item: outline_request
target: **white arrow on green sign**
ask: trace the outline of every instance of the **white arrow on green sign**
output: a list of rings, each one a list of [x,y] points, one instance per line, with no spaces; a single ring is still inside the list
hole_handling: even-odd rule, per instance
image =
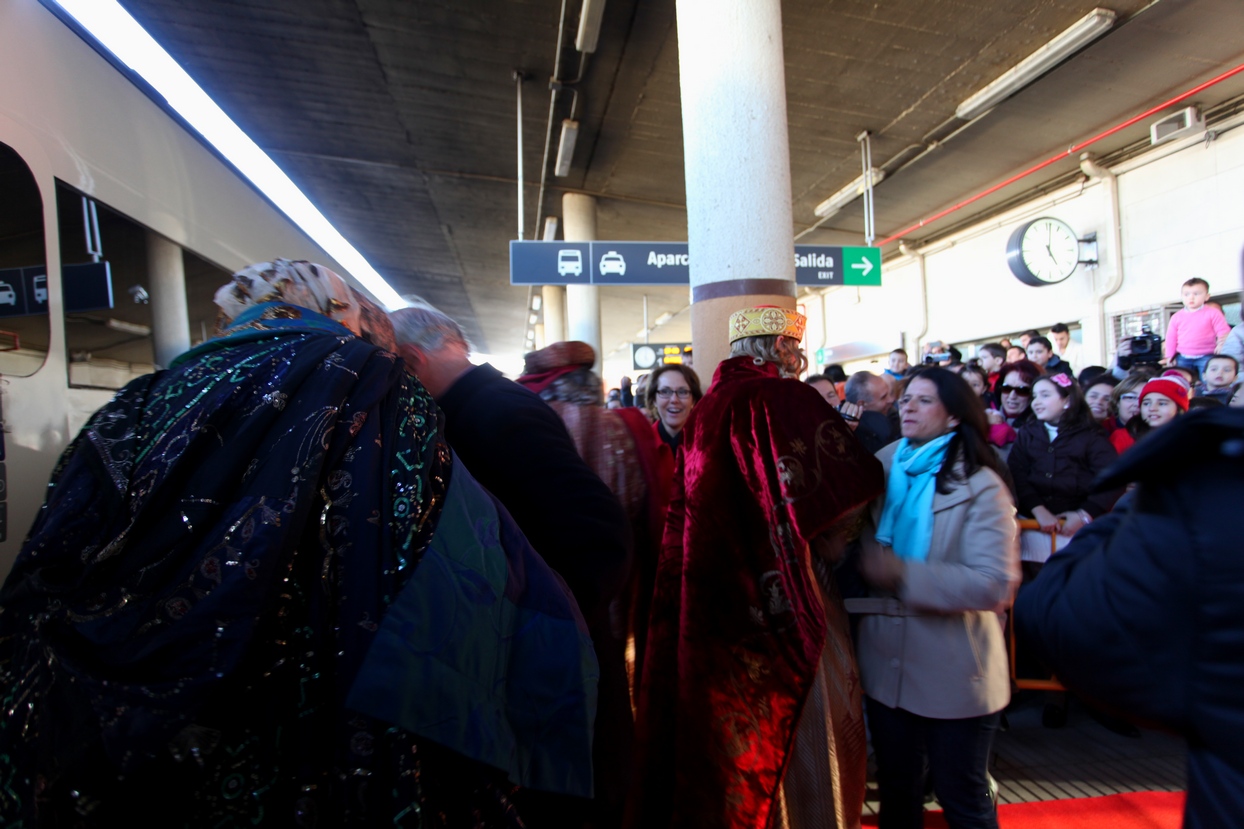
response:
[[[843,284],[847,285],[870,286],[881,286],[881,252],[879,248],[869,247],[842,247],[843,267]]]

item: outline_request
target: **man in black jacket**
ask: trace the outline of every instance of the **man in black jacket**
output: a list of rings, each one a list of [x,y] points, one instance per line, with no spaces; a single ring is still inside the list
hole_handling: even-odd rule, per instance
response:
[[[1082,530],[1068,547],[1049,559],[1039,577],[1021,593],[1013,610],[1022,648],[1032,649],[1071,690],[1139,721],[1160,725],[1185,735],[1189,745],[1186,826],[1191,829],[1237,825],[1244,810],[1244,578],[1238,511],[1244,503],[1244,410],[1221,408],[1190,413],[1148,436],[1105,472],[1097,487],[1105,491],[1133,481],[1139,485],[1116,510]]]
[[[489,364],[476,366],[469,362],[469,344],[459,324],[439,311],[426,306],[400,309],[391,314],[400,355],[444,411],[446,438],[473,476],[502,502],[538,553],[564,578],[577,601],[595,642],[610,634],[609,607],[627,579],[631,550],[630,524],[619,500],[582,459],[560,417],[534,393],[511,381]],[[603,658],[614,649],[597,646],[601,667],[595,762],[597,801],[615,801],[624,796],[625,771],[629,762],[630,714],[624,665]]]

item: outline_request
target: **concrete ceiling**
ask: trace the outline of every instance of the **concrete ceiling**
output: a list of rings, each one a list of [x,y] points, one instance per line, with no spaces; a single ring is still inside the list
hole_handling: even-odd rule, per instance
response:
[[[418,294],[461,321],[482,352],[513,353],[523,349],[527,289],[508,286],[508,241],[517,235],[516,86],[512,71],[523,70],[526,235],[536,239],[542,215],[559,215],[563,192],[585,192],[599,197],[598,232],[601,239],[686,240],[686,223],[674,0],[608,0],[598,51],[583,62],[573,47],[580,0],[567,0],[559,78],[581,81],[557,97],[552,122],[574,115],[583,123],[570,177],[554,178],[544,155],[561,6],[556,0],[224,0],[120,0],[279,164],[399,292]],[[816,228],[812,207],[859,175],[858,132],[872,131],[874,162],[891,174],[876,190],[876,225],[882,238],[1244,60],[1244,3],[1234,0],[784,0],[783,11],[795,232],[807,243],[862,243],[862,216],[856,204]],[[967,127],[952,118],[956,105],[1101,3],[1118,13],[1119,22],[1108,35]],[[604,341],[606,353],[635,337],[647,293],[651,318],[686,307],[685,288],[605,288]],[[907,238],[923,240],[1076,169],[1070,159]],[[1244,95],[1243,74],[1207,90],[1194,100],[1204,107],[1225,106]],[[1121,151],[1148,135],[1144,122],[1093,147],[1099,155]],[[689,339],[688,313],[652,333],[654,342]],[[549,167],[541,205],[541,165]]]

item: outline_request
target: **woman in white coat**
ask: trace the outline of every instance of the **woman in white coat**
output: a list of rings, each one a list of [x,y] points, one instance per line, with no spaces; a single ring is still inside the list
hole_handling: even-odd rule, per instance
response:
[[[980,400],[961,377],[937,368],[919,371],[909,381],[898,402],[903,438],[878,452],[887,474],[887,492],[875,501],[862,537],[861,571],[871,586],[871,598],[847,601],[848,610],[863,614],[859,630],[858,657],[878,772],[881,829],[921,827],[926,767],[950,828],[998,827],[987,775],[988,759],[1000,713],[1011,697],[1007,661],[998,613],[1009,606],[1020,578],[1015,510],[998,461],[987,441],[987,420]]]

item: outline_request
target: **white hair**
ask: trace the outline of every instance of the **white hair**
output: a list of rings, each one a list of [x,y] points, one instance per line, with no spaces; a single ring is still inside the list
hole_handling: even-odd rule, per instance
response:
[[[796,377],[808,368],[807,358],[799,347],[799,341],[783,335],[742,337],[731,344],[731,357],[750,356],[758,365],[767,362],[776,364],[783,377]]]
[[[435,352],[450,344],[462,344],[469,352],[470,344],[461,326],[451,318],[432,306],[425,303],[389,312],[398,345],[410,344],[426,352]]]

